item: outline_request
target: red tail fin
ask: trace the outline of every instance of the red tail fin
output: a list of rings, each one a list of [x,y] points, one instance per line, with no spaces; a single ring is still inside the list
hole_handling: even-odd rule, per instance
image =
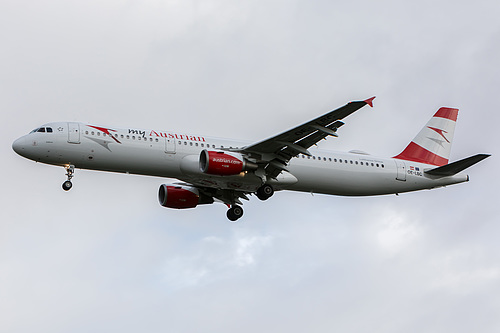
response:
[[[398,155],[394,158],[440,166],[448,164],[451,148],[451,144],[458,114],[458,109],[442,107],[435,114],[427,124],[418,134],[408,146]]]

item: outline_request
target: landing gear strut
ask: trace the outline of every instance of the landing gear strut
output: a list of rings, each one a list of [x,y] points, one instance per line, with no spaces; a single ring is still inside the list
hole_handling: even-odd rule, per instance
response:
[[[243,216],[243,211],[242,207],[235,205],[233,205],[227,212],[227,216],[229,220],[234,222]]]
[[[72,184],[71,179],[73,178],[74,174],[74,165],[66,165],[65,167],[67,174],[66,172],[67,179],[62,185],[63,190],[68,191],[72,188]]]
[[[274,190],[272,186],[268,184],[264,184],[257,190],[256,194],[259,199],[263,201],[268,199],[274,194]]]

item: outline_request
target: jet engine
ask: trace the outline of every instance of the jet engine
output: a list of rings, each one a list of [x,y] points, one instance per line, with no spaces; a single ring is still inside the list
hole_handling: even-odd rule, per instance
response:
[[[200,197],[198,189],[194,187],[182,186],[177,186],[162,184],[159,189],[158,197],[161,206],[178,209],[193,208],[197,206],[200,200]]]
[[[201,152],[199,160],[200,170],[204,173],[214,175],[227,176],[236,175],[244,171],[255,170],[258,168],[257,164],[251,162],[245,159],[242,154],[214,151],[209,151],[205,149]]]

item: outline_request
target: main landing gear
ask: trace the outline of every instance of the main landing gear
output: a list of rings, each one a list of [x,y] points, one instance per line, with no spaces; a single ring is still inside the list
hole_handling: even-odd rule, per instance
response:
[[[243,216],[243,208],[237,205],[233,205],[227,212],[227,216],[229,220],[234,222]]]
[[[274,194],[274,190],[272,186],[268,184],[264,184],[257,190],[256,195],[259,199],[263,201],[268,199]]]
[[[67,179],[62,185],[63,190],[68,191],[72,188],[72,184],[71,179],[73,178],[74,174],[74,165],[66,165],[65,167],[67,174],[66,172]]]
[[[232,204],[228,210],[227,213],[227,218],[231,221],[236,221],[242,217],[243,215],[243,209],[242,207],[237,205],[236,203],[242,203],[234,199],[233,200],[231,200]],[[264,184],[255,193],[257,197],[261,200],[266,200],[270,198],[274,193],[274,190],[272,186],[268,184]],[[246,198],[246,196],[243,197]],[[228,206],[229,208],[229,203]]]

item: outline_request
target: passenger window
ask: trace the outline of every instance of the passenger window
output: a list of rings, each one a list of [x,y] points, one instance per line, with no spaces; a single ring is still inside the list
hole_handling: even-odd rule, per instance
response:
[[[155,142],[158,142],[159,141],[157,137],[155,140]]]
[[[355,164],[358,165],[358,161],[355,161]]]
[[[379,164],[377,162],[376,167],[379,167]]]
[[[343,163],[341,159],[338,160],[340,161],[338,162]]]
[[[360,165],[363,165],[363,162],[360,162]]]
[[[353,164],[353,162],[354,161],[350,160],[350,164]]]
[[[123,133],[121,136],[122,140],[124,137]]]
[[[130,139],[130,136],[128,135],[127,134],[126,139]]]
[[[371,163],[372,168],[374,165],[374,163]]]
[[[100,132],[97,132],[97,135],[100,136]]]
[[[384,168],[384,165],[382,163],[381,167]]]
[[[193,144],[194,143],[190,142],[190,146],[193,146]]]
[[[87,131],[85,131],[85,134],[88,135],[90,133]]]

